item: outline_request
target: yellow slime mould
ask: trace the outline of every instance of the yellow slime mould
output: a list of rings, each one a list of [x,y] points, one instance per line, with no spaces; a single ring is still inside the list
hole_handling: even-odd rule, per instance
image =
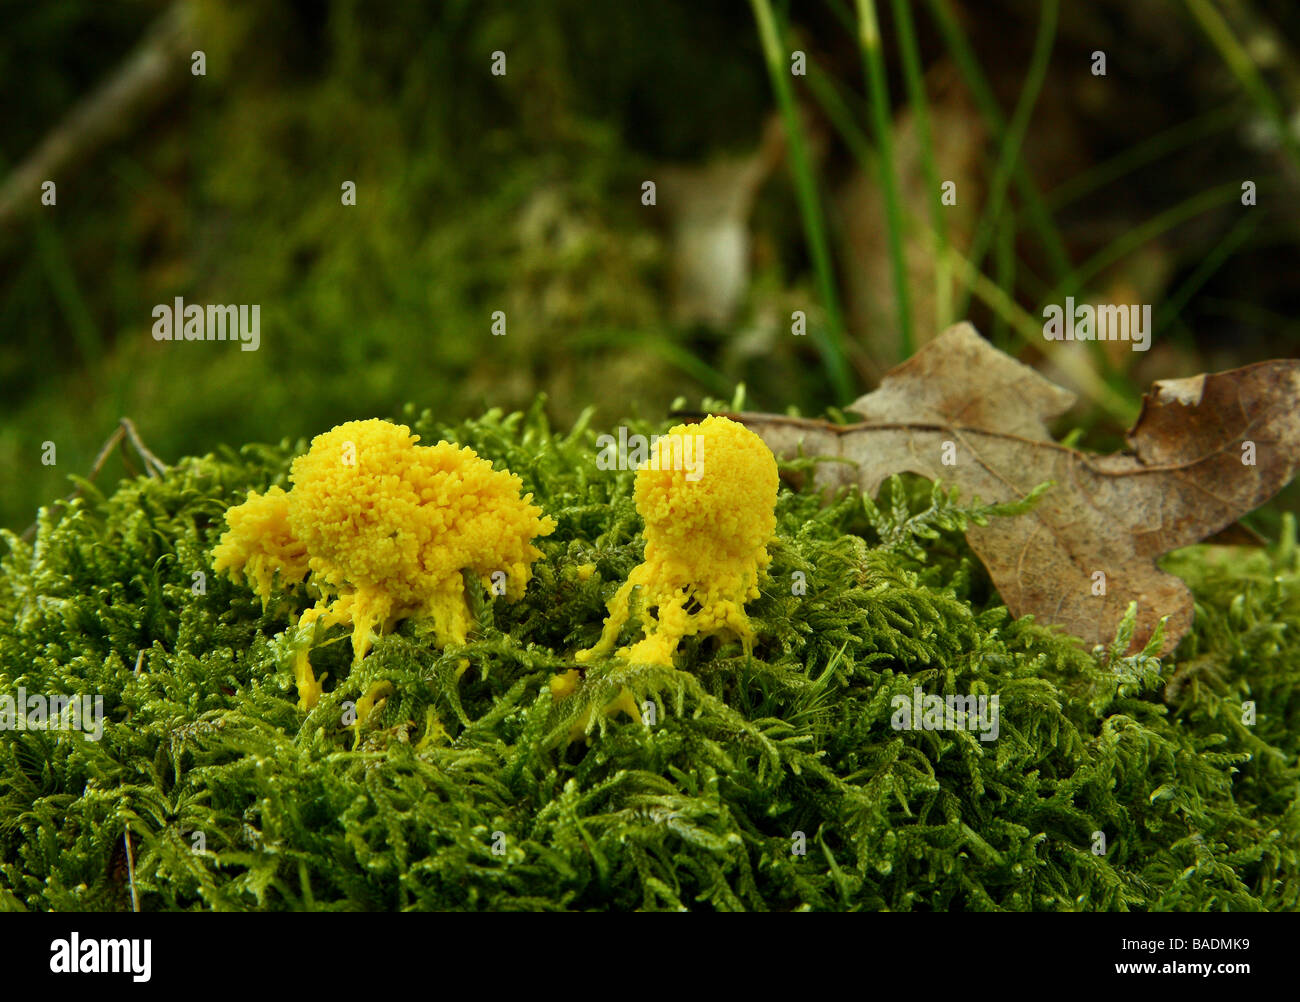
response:
[[[744,610],[745,603],[759,596],[758,583],[771,561],[766,547],[774,535],[778,474],[774,456],[757,434],[724,417],[709,416],[697,425],[678,425],[656,442],[647,461],[637,471],[634,492],[636,506],[645,523],[645,557],[611,599],[602,635],[595,647],[577,653],[576,661],[585,663],[613,652],[632,663],[672,666],[672,657],[683,637],[719,635],[737,637],[749,652],[754,635]],[[629,618],[629,603],[635,588],[641,588],[640,605],[647,610],[644,637],[630,647],[614,651],[620,631]]]
[[[531,575],[531,564],[542,555],[531,541],[554,531],[555,523],[522,494],[519,476],[495,469],[471,450],[445,442],[423,447],[406,426],[374,419],[348,422],[314,438],[309,452],[292,462],[290,492],[273,486],[264,496],[253,491],[246,502],[227,511],[227,529],[213,552],[216,570],[245,581],[266,603],[276,579],[285,588],[309,578],[322,599],[299,619],[300,628],[316,622],[351,624],[354,665],[367,654],[375,638],[409,616],[432,620],[438,646],[464,643],[472,621],[462,571],[469,570],[487,590],[511,600],[521,597]],[[321,691],[303,651],[295,665],[301,707],[314,707]]]
[[[606,705],[603,712],[610,719],[622,711],[638,723],[642,722],[640,709],[632,692],[626,687],[622,687],[618,695]],[[571,669],[552,677],[549,684],[553,697],[558,701],[568,698],[575,692],[580,680],[580,672],[576,669]],[[594,708],[590,707],[571,724],[567,740],[571,742],[584,737]]]
[[[394,691],[390,681],[382,680],[371,684],[367,691],[355,702],[354,741],[354,750],[359,743],[361,728],[366,719],[386,702],[387,697]]]

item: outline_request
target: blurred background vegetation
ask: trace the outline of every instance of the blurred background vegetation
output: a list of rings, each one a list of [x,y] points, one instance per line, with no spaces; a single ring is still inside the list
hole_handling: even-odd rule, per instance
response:
[[[969,318],[993,342],[1085,394],[1065,426],[1094,448],[1116,448],[1148,382],[1296,354],[1300,267],[1300,7],[1291,0],[874,0],[625,3],[332,0],[231,4],[193,0],[0,2],[0,76],[7,94],[0,136],[0,523],[21,531],[93,461],[123,414],[164,461],[228,444],[310,436],[348,418],[397,415],[408,400],[449,421],[492,407],[520,407],[544,390],[557,423],[595,403],[599,422],[665,414],[674,397],[727,396],[744,381],[751,408],[816,413],[848,402],[953,319]],[[1070,295],[1094,302],[1152,304],[1156,331],[1152,349],[1043,342],[1041,309]],[[179,295],[189,303],[261,304],[261,347],[154,341],[151,310]],[[57,206],[40,205],[39,179],[57,181]],[[108,480],[132,469],[116,454],[100,472]],[[1257,183],[1258,206],[1241,205],[1242,181]],[[793,311],[807,313],[808,337],[791,335]],[[507,336],[491,336],[493,311],[507,313]],[[956,205],[939,205],[940,184],[955,182]],[[40,464],[43,442],[57,443],[57,466]],[[342,182],[356,182],[356,207],[341,205]],[[191,51],[205,53],[206,75],[191,75]],[[493,52],[506,53],[506,75],[491,74]],[[644,181],[656,182],[656,205],[642,204]]]

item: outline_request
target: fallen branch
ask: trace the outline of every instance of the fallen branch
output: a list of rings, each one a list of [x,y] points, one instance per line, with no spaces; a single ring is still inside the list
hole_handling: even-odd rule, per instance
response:
[[[72,109],[24,162],[12,171],[0,187],[0,228],[10,223],[24,207],[35,207],[41,183],[57,178],[73,164],[120,135],[157,105],[173,90],[182,78],[193,46],[195,13],[192,0],[179,0],[153,23],[144,39],[107,81]]]

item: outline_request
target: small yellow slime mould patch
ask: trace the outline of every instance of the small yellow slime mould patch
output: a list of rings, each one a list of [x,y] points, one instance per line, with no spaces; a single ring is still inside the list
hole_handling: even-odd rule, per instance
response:
[[[555,699],[561,700],[566,698],[576,691],[581,676],[577,669],[570,669],[560,674],[552,677],[549,682],[550,689]]]
[[[626,687],[622,687],[619,694],[605,706],[603,713],[608,717],[613,718],[620,712],[625,713],[637,723],[643,723],[640,710],[633,695]],[[576,669],[570,669],[551,678],[549,684],[552,695],[558,702],[566,699],[576,691],[580,680],[580,672]],[[591,718],[593,707],[589,708],[579,715],[571,725],[567,740],[572,742],[585,737],[587,726]]]
[[[371,713],[383,705],[387,698],[394,691],[391,683],[385,680],[372,683],[368,690],[356,701],[354,709],[355,717],[354,726],[354,751],[359,743],[362,726]]]
[[[244,504],[229,509],[226,516],[228,529],[214,553],[217,572],[228,572],[236,580],[243,576],[253,591],[261,597],[264,609],[271,593],[274,579],[278,573],[283,588],[302,581],[310,571],[306,548],[293,534],[289,526],[289,494],[276,485],[263,496],[252,490]]]
[[[275,488],[227,511],[227,529],[213,552],[216,570],[246,582],[266,602],[277,574],[282,587],[302,581],[308,575],[324,597],[298,621],[301,628],[316,622],[351,624],[354,664],[366,655],[374,638],[408,616],[431,619],[439,646],[465,642],[471,619],[462,572],[468,568],[487,589],[502,582],[507,600],[521,598],[540,552],[531,541],[554,531],[555,524],[521,491],[520,477],[497,469],[469,449],[444,442],[428,448],[405,426],[375,419],[345,423],[314,438],[309,451],[292,462],[290,492]],[[295,667],[302,706],[311,708],[321,693],[302,652]]]
[[[711,415],[697,425],[678,425],[656,442],[650,458],[637,472],[634,493],[636,506],[645,523],[645,556],[608,603],[609,616],[596,646],[575,656],[581,664],[611,652],[628,617],[633,588],[642,588],[641,605],[648,610],[657,607],[657,616],[647,623],[644,639],[617,653],[633,663],[672,665],[672,656],[683,637],[698,635],[727,635],[739,638],[748,651],[754,637],[743,605],[758,596],[758,582],[771,560],[766,548],[774,533],[778,475],[775,457],[759,437],[739,423]]]

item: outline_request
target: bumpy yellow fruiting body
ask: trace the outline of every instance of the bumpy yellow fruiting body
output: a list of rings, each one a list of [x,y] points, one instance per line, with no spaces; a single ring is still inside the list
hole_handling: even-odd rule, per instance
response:
[[[281,585],[285,587],[301,582],[310,571],[306,548],[293,534],[288,523],[289,494],[276,485],[263,496],[252,490],[244,504],[229,509],[226,516],[229,529],[214,552],[216,572],[228,572],[236,580],[243,576],[265,605],[271,593],[275,576],[279,574]]]
[[[461,571],[468,569],[488,588],[513,600],[522,595],[540,552],[531,541],[554,531],[555,524],[521,491],[521,479],[507,471],[498,471],[470,449],[443,442],[428,448],[405,426],[375,419],[345,423],[314,438],[309,451],[291,464],[292,491],[273,488],[264,497],[252,492],[247,502],[227,512],[228,529],[214,551],[215,569],[245,579],[266,602],[277,572],[283,585],[300,581],[309,573],[324,597],[299,623],[352,624],[354,659],[359,662],[369,650],[373,638],[408,616],[432,619],[438,644],[464,643],[471,621]],[[298,669],[301,702],[314,706],[320,687],[300,657]]]
[[[634,493],[637,508],[645,523],[645,557],[610,601],[604,629],[598,645],[577,655],[579,663],[610,653],[630,613],[629,603],[634,589],[642,588],[640,606],[647,610],[657,607],[657,616],[648,622],[644,638],[618,653],[632,663],[672,665],[672,655],[683,638],[696,635],[727,635],[739,638],[747,651],[752,645],[753,633],[743,606],[758,595],[759,581],[771,561],[767,549],[775,528],[775,505],[779,484],[776,459],[758,435],[728,418],[712,416],[695,425],[678,425],[656,442],[650,458],[637,472]]]

